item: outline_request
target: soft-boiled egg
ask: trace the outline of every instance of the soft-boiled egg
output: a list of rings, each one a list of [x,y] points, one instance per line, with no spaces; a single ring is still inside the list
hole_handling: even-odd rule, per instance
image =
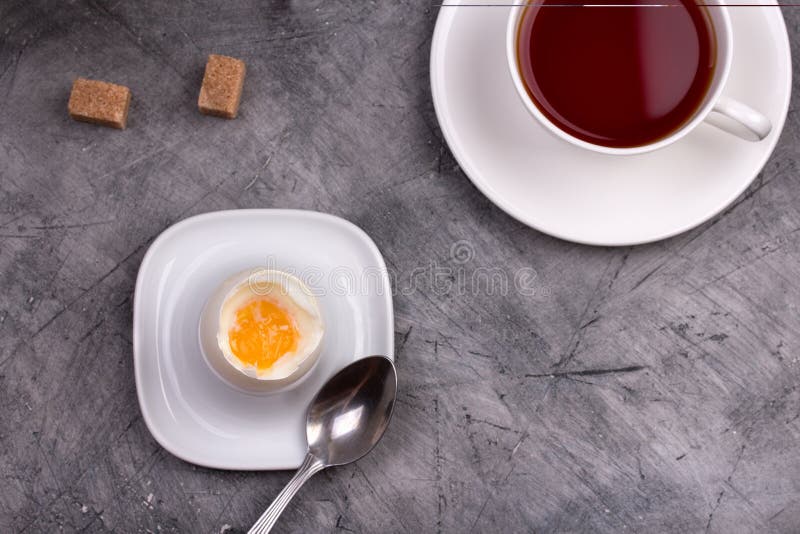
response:
[[[277,270],[253,269],[233,276],[224,282],[208,302],[201,318],[200,337],[204,352],[212,367],[236,385],[265,389],[258,385],[271,386],[282,385],[295,381],[308,371],[318,359],[324,332],[324,326],[317,300],[307,286],[295,276]],[[212,343],[212,328],[215,335]]]

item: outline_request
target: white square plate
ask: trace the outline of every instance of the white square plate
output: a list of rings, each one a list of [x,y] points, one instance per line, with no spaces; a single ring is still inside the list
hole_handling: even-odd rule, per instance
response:
[[[165,449],[188,462],[213,468],[247,470],[293,469],[300,465],[306,450],[304,424],[306,408],[322,384],[339,369],[362,357],[378,354],[393,358],[394,343],[391,287],[384,261],[374,242],[357,226],[333,215],[297,210],[236,210],[211,213],[189,218],[170,227],[155,240],[142,261],[135,289],[133,331],[134,368],[140,407],[150,432]],[[293,273],[302,279],[317,293],[326,328],[320,359],[304,378],[287,390],[258,396],[242,392],[220,379],[208,365],[201,352],[198,333],[200,316],[204,303],[221,282],[233,274],[252,267],[273,268]]]

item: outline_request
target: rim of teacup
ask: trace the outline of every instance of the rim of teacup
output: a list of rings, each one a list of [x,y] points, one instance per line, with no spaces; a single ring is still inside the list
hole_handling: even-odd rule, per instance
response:
[[[680,128],[668,136],[648,144],[632,147],[611,147],[587,142],[564,131],[543,114],[530,96],[519,72],[517,54],[517,39],[519,23],[526,7],[534,4],[536,0],[514,0],[509,15],[506,34],[506,53],[509,70],[517,93],[528,111],[554,135],[576,146],[596,152],[611,155],[636,155],[651,152],[668,146],[684,137],[706,119],[721,96],[727,81],[732,63],[733,47],[732,26],[725,2],[720,0],[710,1],[721,9],[712,12],[718,17],[712,19],[714,33],[717,43],[716,69],[711,87],[707,93],[703,105],[698,108],[691,120],[686,121]]]

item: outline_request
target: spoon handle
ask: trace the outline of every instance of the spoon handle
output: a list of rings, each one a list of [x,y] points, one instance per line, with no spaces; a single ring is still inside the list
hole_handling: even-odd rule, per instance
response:
[[[296,473],[263,514],[247,533],[250,534],[266,534],[272,529],[280,515],[303,484],[313,475],[325,467],[321,461],[309,453],[306,457]]]

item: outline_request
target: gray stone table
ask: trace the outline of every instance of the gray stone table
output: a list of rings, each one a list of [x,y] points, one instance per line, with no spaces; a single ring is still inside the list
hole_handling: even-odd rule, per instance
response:
[[[401,387],[393,424],[375,452],[355,464],[313,478],[281,518],[280,532],[626,532],[798,532],[800,528],[800,188],[800,124],[794,105],[776,152],[748,192],[717,218],[683,235],[651,245],[619,249],[593,248],[556,240],[515,222],[482,196],[459,169],[441,138],[429,92],[428,58],[437,9],[429,0],[51,1],[2,0],[0,9],[0,532],[244,532],[287,480],[290,473],[240,473],[197,468],[170,455],[153,440],[140,415],[132,371],[131,321],[134,280],[147,245],[168,226],[191,215],[220,209],[286,207],[320,210],[345,217],[364,228],[377,242],[400,286],[433,264],[454,270],[454,283],[397,294],[395,336]],[[72,122],[65,111],[69,88],[75,76],[95,77],[129,85],[134,95],[128,130],[121,132]],[[243,58],[249,64],[241,115],[235,122],[208,118],[195,110],[206,55],[212,51]],[[510,275],[525,267],[536,272],[534,296],[464,290],[461,276],[497,266]],[[785,8],[796,59],[800,9]]]

